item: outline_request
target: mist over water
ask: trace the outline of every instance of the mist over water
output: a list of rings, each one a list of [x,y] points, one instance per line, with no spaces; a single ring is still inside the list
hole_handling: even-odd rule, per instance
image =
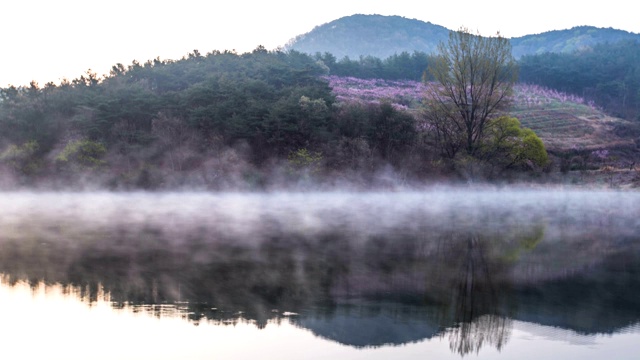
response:
[[[465,188],[445,188],[428,191],[376,192],[219,193],[197,192],[156,193],[70,192],[8,192],[0,193],[2,224],[6,226],[27,223],[36,224],[48,221],[69,221],[78,226],[104,226],[108,224],[124,224],[133,226],[152,225],[168,231],[176,226],[199,227],[237,226],[235,230],[254,235],[262,231],[260,226],[268,218],[291,228],[303,225],[316,230],[340,224],[347,225],[359,231],[379,230],[391,226],[413,226],[407,216],[423,216],[427,225],[472,226],[490,227],[494,224],[518,222],[524,223],[540,217],[556,223],[571,220],[593,225],[613,226],[620,221],[632,221],[635,217],[631,212],[640,204],[640,195],[632,192],[561,190],[477,190]],[[453,220],[450,224],[442,224],[443,219]]]
[[[640,194],[631,192],[560,190],[555,191],[442,188],[423,191],[387,192],[212,193],[204,192],[158,193],[50,193],[6,192],[0,194],[0,272],[4,286],[27,286],[70,294],[89,304],[107,304],[115,309],[144,312],[159,318],[176,317],[194,324],[253,324],[260,330],[272,324],[290,324],[327,340],[361,349],[413,343],[439,338],[448,343],[451,353],[467,355],[491,348],[501,351],[509,346],[515,322],[528,322],[589,334],[612,334],[640,324],[640,218]]]

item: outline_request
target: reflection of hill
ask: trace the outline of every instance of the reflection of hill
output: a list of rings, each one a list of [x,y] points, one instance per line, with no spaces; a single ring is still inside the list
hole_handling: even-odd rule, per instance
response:
[[[611,333],[640,320],[639,224],[635,218],[640,202],[638,194],[601,193],[481,192],[462,191],[455,193],[440,192],[387,194],[225,195],[186,194],[158,197],[147,195],[48,195],[45,203],[37,196],[14,194],[10,206],[0,209],[0,271],[14,281],[57,283],[78,289],[81,296],[95,300],[103,287],[116,307],[125,304],[176,304],[193,322],[208,319],[217,321],[254,320],[260,327],[286,310],[301,314],[292,321],[322,337],[357,347],[408,343],[437,335],[448,336],[454,351],[465,354],[487,344],[499,347],[508,339],[511,319],[564,327],[587,333]]]
[[[293,319],[294,323],[300,327],[308,329],[318,336],[346,345],[358,347],[373,347],[387,345],[399,345],[431,338],[435,336],[443,330],[438,323],[438,318],[424,307],[382,302],[357,305],[339,305],[330,314],[322,313],[313,313]]]
[[[611,333],[640,322],[640,251],[636,250],[609,258],[605,263],[595,269],[585,269],[584,272],[563,278],[524,287],[515,293],[514,301],[518,303],[518,320],[568,329],[584,334]]]

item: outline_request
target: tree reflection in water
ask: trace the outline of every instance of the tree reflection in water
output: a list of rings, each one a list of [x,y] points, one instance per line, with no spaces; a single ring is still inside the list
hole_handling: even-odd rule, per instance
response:
[[[501,350],[508,340],[510,335],[512,324],[512,319],[498,315],[484,315],[469,322],[462,322],[455,327],[447,331],[450,343],[451,350],[462,355],[466,355],[473,352],[478,353],[484,345],[494,346],[497,350]]]
[[[450,300],[441,316],[441,323],[448,327],[440,336],[448,338],[451,350],[462,355],[477,352],[486,344],[501,350],[508,341],[512,327],[512,318],[517,310],[517,305],[511,301],[512,274],[520,256],[533,249],[543,240],[546,226],[542,221],[538,220],[523,226],[491,227],[484,224],[476,224],[472,227],[463,226],[444,232],[445,236],[440,239],[441,246],[437,261],[438,271],[434,271],[435,277],[428,280],[437,286],[438,292],[447,293]]]
[[[461,252],[460,269],[457,286],[454,286],[454,309],[453,321],[455,325],[445,332],[449,339],[451,350],[463,355],[478,351],[485,345],[491,345],[501,350],[508,340],[510,334],[512,322],[505,314],[500,314],[500,302],[499,291],[504,291],[504,283],[496,285],[493,280],[495,271],[504,270],[494,264],[489,264],[484,249],[487,244],[483,243],[479,235],[469,235],[466,242],[466,251]]]
[[[217,323],[252,321],[259,327],[285,318],[285,311],[301,314],[290,322],[333,340],[358,347],[404,344],[436,336],[447,337],[452,351],[465,355],[489,345],[502,350],[509,338],[514,317],[519,316],[517,299],[523,304],[522,297],[515,289],[562,278],[602,262],[602,256],[624,252],[612,230],[620,228],[635,234],[638,227],[623,213],[611,217],[612,207],[601,206],[610,224],[596,228],[590,226],[597,213],[582,217],[554,212],[552,219],[544,216],[549,210],[532,208],[530,200],[510,206],[485,206],[477,199],[467,202],[458,199],[450,208],[434,207],[406,196],[400,206],[382,198],[371,203],[353,197],[352,203],[314,203],[303,197],[290,204],[276,199],[255,197],[242,209],[241,216],[234,215],[232,206],[211,206],[209,201],[179,217],[174,213],[175,205],[142,198],[134,222],[130,217],[88,218],[81,205],[74,210],[0,217],[0,273],[6,274],[2,281],[57,284],[72,290],[90,303],[98,300],[103,290],[115,308],[132,306],[163,316],[174,310],[192,322],[210,321]],[[131,202],[122,200],[105,205],[107,214],[125,213]],[[375,334],[375,338],[358,337],[358,332]],[[548,306],[541,300],[537,306]],[[554,241],[560,233],[562,241]]]

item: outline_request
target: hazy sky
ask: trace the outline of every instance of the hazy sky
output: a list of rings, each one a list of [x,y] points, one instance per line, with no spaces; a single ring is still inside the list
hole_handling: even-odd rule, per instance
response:
[[[28,84],[33,79],[42,85],[49,81],[57,82],[64,77],[71,79],[78,77],[90,68],[100,75],[108,72],[111,66],[119,62],[128,65],[135,59],[141,62],[158,57],[162,59],[179,59],[195,48],[204,54],[212,50],[236,49],[239,53],[249,51],[261,44],[271,50],[282,45],[295,36],[310,31],[315,26],[355,13],[368,14],[395,15],[427,21],[453,29],[464,26],[490,36],[500,31],[503,36],[513,37],[582,25],[609,27],[640,33],[640,26],[634,4],[626,0],[586,1],[541,0],[525,2],[498,0],[419,1],[413,0],[328,0],[310,2],[274,0],[174,1],[150,0],[21,0],[4,1],[0,9],[0,21],[2,32],[0,46],[0,86]]]

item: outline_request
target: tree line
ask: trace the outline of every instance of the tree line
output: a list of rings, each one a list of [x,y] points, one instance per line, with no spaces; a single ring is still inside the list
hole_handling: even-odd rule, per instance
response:
[[[270,51],[258,46],[253,52],[241,54],[216,51],[203,55],[196,50],[179,60],[153,60],[114,65],[108,75],[100,76],[90,71],[76,79],[40,85],[35,82],[23,87],[12,86],[0,90],[0,163],[3,185],[31,185],[51,180],[61,185],[88,181],[116,188],[195,186],[218,188],[243,183],[259,187],[273,178],[299,178],[321,162],[326,173],[344,169],[373,171],[378,162],[398,163],[417,137],[413,116],[387,104],[347,105],[338,106],[326,79],[321,78],[327,71],[314,57],[294,51]]]
[[[611,115],[630,120],[640,120],[640,44],[636,41],[623,41],[615,43],[604,43],[596,45],[590,48],[569,53],[548,53],[524,56],[519,60],[520,66],[520,81],[542,85],[554,89],[569,93],[573,93],[593,102]]]
[[[526,55],[517,60],[519,71],[519,82],[541,85],[548,88],[579,96],[601,108],[610,115],[630,120],[640,120],[640,43],[633,40],[625,40],[616,42],[596,44],[586,48],[567,53],[547,52],[535,55]],[[437,54],[429,54],[422,52],[403,52],[384,59],[368,56],[362,56],[357,59],[343,58],[339,60],[329,53],[316,53],[313,57],[329,68],[331,74],[339,76],[349,76],[368,79],[375,78],[390,80],[421,80],[425,75],[428,80],[434,80],[431,73],[425,70],[437,60]]]
[[[402,52],[382,59],[372,56],[361,56],[357,59],[352,59],[348,57],[344,57],[339,60],[329,52],[313,54],[313,57],[323,65],[326,66],[332,75],[341,76],[348,76],[367,79],[404,80],[413,80],[420,81],[425,75],[429,75],[427,71],[429,64],[433,62],[436,57],[420,51],[416,51],[412,53]]]
[[[108,75],[100,76],[91,71],[71,81],[64,80],[58,85],[50,83],[0,89],[0,186],[42,185],[63,187],[85,184],[115,188],[156,188],[197,187],[216,189],[244,187],[262,188],[281,183],[289,184],[319,178],[332,182],[339,180],[369,184],[378,180],[381,169],[390,166],[402,178],[420,179],[456,172],[461,156],[447,151],[447,147],[464,148],[465,163],[470,159],[488,164],[493,171],[544,166],[545,161],[531,162],[530,147],[544,151],[535,134],[523,133],[516,119],[505,118],[494,123],[502,108],[496,103],[479,112],[473,110],[465,126],[447,139],[442,138],[441,116],[449,119],[448,126],[456,126],[461,109],[456,99],[449,98],[420,109],[401,109],[386,101],[365,103],[337,102],[325,76],[343,70],[342,76],[364,75],[350,68],[354,64],[349,60],[336,61],[330,54],[312,56],[294,51],[268,51],[261,46],[247,53],[213,51],[205,55],[196,50],[179,60],[150,60],[144,63],[115,64]],[[451,63],[447,56],[403,53],[380,62],[364,58],[358,62],[360,68],[372,61],[369,75],[390,78],[415,77],[425,62],[439,65],[430,69],[431,77],[443,84],[443,74],[467,62]],[[449,44],[449,49],[482,39],[467,32],[453,32],[463,37]],[[483,56],[491,56],[492,51],[508,51],[508,43],[495,44],[487,39],[489,47],[481,49]],[[504,58],[488,63],[482,58],[485,76],[512,58]],[[513,82],[510,77],[495,88],[495,94],[507,94]],[[463,88],[471,84],[461,83],[454,86]],[[475,118],[482,111],[482,119]]]

